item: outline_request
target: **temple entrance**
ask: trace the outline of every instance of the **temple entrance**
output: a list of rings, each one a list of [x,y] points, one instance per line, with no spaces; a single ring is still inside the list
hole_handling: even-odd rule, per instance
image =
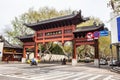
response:
[[[82,22],[86,21],[89,18],[83,18],[81,14],[81,10],[80,12],[70,14],[70,15],[60,17],[47,20],[41,21],[36,23],[30,24],[26,24],[24,25],[34,30],[35,32],[35,34],[26,36],[19,37],[19,38],[23,43],[24,47],[23,45],[24,48],[23,53],[23,58],[22,62],[25,62],[26,58],[26,49],[29,48],[34,48],[34,57],[37,58],[38,58],[38,46],[39,44],[43,44],[45,47],[47,43],[51,42],[55,42],[57,41],[62,43],[63,46],[65,42],[68,41],[73,41],[74,38],[73,31],[75,31],[76,27],[76,25],[81,23]]]
[[[56,42],[61,42],[62,47],[66,41],[72,41],[73,44],[72,65],[76,65],[77,63],[77,55],[76,48],[81,45],[91,45],[95,47],[95,57],[94,61],[96,64],[97,66],[98,62],[99,55],[98,46],[98,35],[99,37],[98,32],[99,30],[103,30],[103,27],[105,26],[101,25],[97,26],[95,25],[77,29],[76,26],[76,25],[81,23],[87,20],[88,20],[88,18],[84,18],[81,16],[81,12],[77,12],[79,13],[74,13],[70,15],[60,17],[47,20],[46,20],[31,24],[25,24],[26,26],[34,30],[35,32],[36,33],[32,35],[28,35],[21,37],[18,38],[23,42],[24,48],[23,54],[23,58],[22,62],[25,62],[26,58],[26,48],[34,48],[34,58],[38,58],[38,55],[40,55],[43,53],[39,51],[39,45],[41,44],[46,47],[46,52],[50,54],[49,47],[48,45],[45,45],[51,42],[53,43]],[[95,35],[96,37],[96,38],[94,37]]]

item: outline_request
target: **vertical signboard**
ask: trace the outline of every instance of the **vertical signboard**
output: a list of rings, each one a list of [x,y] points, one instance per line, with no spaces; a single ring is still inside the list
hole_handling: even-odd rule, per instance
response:
[[[117,17],[117,29],[118,37],[118,41],[120,41],[120,17]]]
[[[0,42],[0,62],[2,59],[3,51],[3,47],[4,43],[2,42]]]

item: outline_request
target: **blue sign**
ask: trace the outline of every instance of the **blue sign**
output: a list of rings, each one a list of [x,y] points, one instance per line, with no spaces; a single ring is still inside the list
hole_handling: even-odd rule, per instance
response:
[[[100,36],[108,36],[108,31],[104,30],[102,31],[100,31]]]
[[[120,41],[120,17],[118,17],[117,20],[117,29],[118,31],[117,30],[118,34],[118,41]]]

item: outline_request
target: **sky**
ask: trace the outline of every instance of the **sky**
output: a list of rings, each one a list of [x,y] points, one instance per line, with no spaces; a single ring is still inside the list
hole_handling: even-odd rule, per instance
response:
[[[0,0],[0,34],[4,34],[3,33],[6,28],[7,28],[8,30],[11,25],[11,21],[14,20],[15,17],[19,17],[22,14],[28,11],[29,8],[35,8],[33,9],[37,10],[41,7],[46,7],[46,6],[51,8],[51,7],[56,9],[57,10],[62,10],[66,9],[79,10],[77,11],[81,10],[82,11],[82,15],[85,17],[93,16],[98,18],[103,21],[106,26],[106,27],[110,28],[109,24],[110,24],[109,22],[111,9],[107,7],[107,4],[108,0]]]

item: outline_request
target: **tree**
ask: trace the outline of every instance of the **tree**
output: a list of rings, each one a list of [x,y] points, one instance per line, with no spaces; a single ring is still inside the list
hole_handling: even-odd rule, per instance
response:
[[[25,27],[23,24],[25,20],[23,16],[23,15],[18,19],[16,16],[15,19],[11,22],[13,26],[11,30],[9,29],[10,30],[6,29],[5,32],[6,36],[7,35],[10,40],[9,42],[11,42],[13,44],[20,44],[19,40],[15,37],[20,36],[32,33],[34,32],[29,28]]]
[[[110,55],[110,35],[108,36],[104,36],[99,38],[99,49],[100,57],[104,57],[105,58]]]
[[[39,53],[42,57],[45,50],[45,46],[42,44],[38,44],[38,47]]]
[[[108,6],[112,8],[112,9],[115,13],[119,13],[120,11],[120,0],[110,0],[108,4]]]
[[[94,58],[94,47],[89,45],[82,45],[78,47],[77,48],[78,57],[81,59],[82,58],[88,57],[88,56],[92,58]]]
[[[56,54],[63,55],[64,53],[62,47],[61,49],[62,46],[60,42],[50,42],[46,44],[45,43],[45,47],[41,44],[40,43],[38,47],[39,51],[40,57],[42,57],[46,55],[47,54],[49,54],[49,62],[51,60],[52,56],[52,54]]]
[[[18,40],[16,39],[15,38],[15,37],[20,36],[22,36],[28,34],[32,34],[35,32],[25,26],[22,24],[27,23],[35,23],[42,20],[49,19],[54,17],[66,15],[72,13],[72,11],[70,9],[66,10],[57,11],[57,10],[53,8],[44,7],[42,8],[41,8],[37,11],[32,8],[29,9],[28,12],[25,13],[20,15],[19,17],[15,17],[15,19],[11,21],[12,27],[12,29],[10,30],[6,29],[5,32],[5,33],[10,40],[9,42],[11,42],[13,44],[18,44]]]
[[[103,23],[99,18],[91,17],[90,18],[88,21],[81,23],[77,25],[77,28],[82,27],[91,26],[95,23],[97,25],[98,25],[102,23]]]
[[[68,57],[68,60],[70,60],[70,56],[72,56],[73,50],[73,43],[70,41],[69,41],[65,43],[63,47],[63,51],[66,56]]]
[[[53,43],[53,46],[51,50],[52,54],[56,54],[63,55],[64,54],[62,48],[59,46],[62,46],[57,43]]]

